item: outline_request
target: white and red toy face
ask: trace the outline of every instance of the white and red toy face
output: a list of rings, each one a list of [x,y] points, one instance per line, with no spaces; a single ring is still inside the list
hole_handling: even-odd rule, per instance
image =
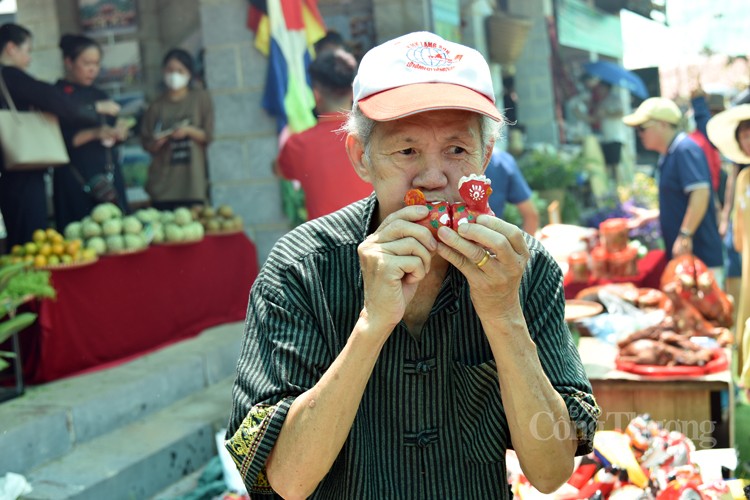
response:
[[[427,201],[423,193],[418,189],[412,189],[407,192],[404,198],[405,205],[426,205],[430,215],[418,222],[432,231],[435,237],[440,226],[446,226],[457,230],[459,225],[466,223],[475,223],[477,217],[481,214],[495,215],[489,207],[489,197],[492,191],[489,179],[482,175],[471,174],[460,179],[458,185],[459,193],[464,202],[451,203],[444,201]]]

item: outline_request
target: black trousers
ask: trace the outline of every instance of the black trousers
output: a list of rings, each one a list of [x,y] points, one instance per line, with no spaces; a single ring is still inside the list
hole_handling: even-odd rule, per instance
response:
[[[0,176],[0,206],[7,232],[6,251],[10,251],[13,245],[25,243],[31,241],[34,229],[46,229],[49,225],[47,201],[44,179],[44,169],[26,172],[3,172]]]

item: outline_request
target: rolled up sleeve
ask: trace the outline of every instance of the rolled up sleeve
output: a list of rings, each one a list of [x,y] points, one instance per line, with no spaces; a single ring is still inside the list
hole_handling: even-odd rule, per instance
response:
[[[248,490],[259,495],[272,493],[264,472],[267,460],[278,438],[290,407],[298,396],[315,385],[331,361],[330,352],[325,345],[315,341],[321,337],[306,300],[313,292],[304,288],[293,269],[272,267],[263,270],[253,287],[248,307],[244,339],[237,366],[237,374],[233,389],[233,405],[224,444],[234,460]]]
[[[238,470],[249,493],[272,495],[273,492],[265,474],[265,464],[279,434],[288,410],[295,398],[289,397],[274,405],[260,404],[253,406],[234,434],[224,443]]]

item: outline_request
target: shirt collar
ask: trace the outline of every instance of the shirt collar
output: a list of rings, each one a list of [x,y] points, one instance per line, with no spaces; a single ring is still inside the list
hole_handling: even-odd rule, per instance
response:
[[[676,134],[669,146],[666,154],[659,155],[658,163],[658,167],[662,166],[667,156],[673,153],[676,148],[682,140],[684,140],[687,136],[686,132],[681,132]]]

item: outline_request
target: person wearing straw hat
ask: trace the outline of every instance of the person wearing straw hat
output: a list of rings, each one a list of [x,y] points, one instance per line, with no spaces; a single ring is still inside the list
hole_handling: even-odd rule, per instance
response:
[[[276,244],[252,287],[226,445],[253,497],[279,495],[286,498],[510,498],[504,453],[511,443],[530,482],[539,490],[552,493],[572,474],[574,455],[590,453],[599,410],[564,318],[565,302],[560,269],[538,240],[492,215],[480,214],[474,223],[438,229],[437,236],[420,223],[430,213],[425,205],[405,205],[405,194],[419,188],[429,201],[459,202],[458,183],[462,177],[476,179],[487,167],[503,118],[496,106],[489,66],[478,51],[427,32],[414,32],[386,42],[365,53],[353,85],[353,106],[347,122],[345,144],[354,169],[375,191],[366,199],[296,227]]]
[[[750,275],[750,232],[746,229],[750,216],[750,169],[746,168],[750,163],[750,104],[742,104],[715,115],[707,124],[708,137],[724,156],[734,163],[734,168],[727,181],[727,190],[731,190],[733,197],[727,199],[732,206],[733,217],[725,241],[732,243],[732,251],[728,252],[727,267],[727,288],[735,298],[736,308],[735,332],[739,349],[739,358],[738,367],[741,371],[741,381],[746,390],[750,390],[750,335],[747,330],[746,324],[750,314],[750,282],[741,279]]]
[[[723,283],[723,261],[722,242],[718,230],[708,164],[701,148],[677,128],[683,117],[680,109],[672,100],[660,97],[654,97],[645,100],[632,114],[623,117],[623,123],[636,128],[644,148],[660,153],[656,171],[659,189],[659,209],[639,212],[631,225],[635,225],[658,217],[668,259],[681,254],[693,254],[704,262],[713,272],[717,283]]]

